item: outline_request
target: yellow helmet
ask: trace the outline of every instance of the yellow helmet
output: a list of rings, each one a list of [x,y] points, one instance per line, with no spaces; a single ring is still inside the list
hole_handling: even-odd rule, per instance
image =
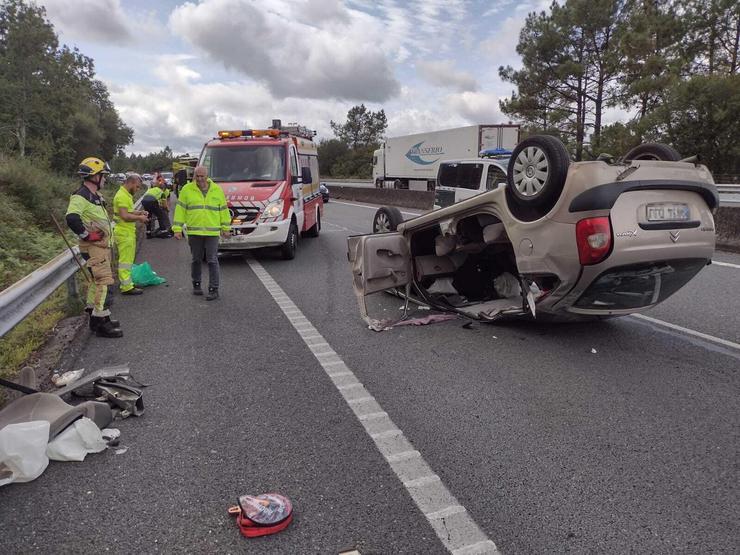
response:
[[[108,163],[96,157],[87,157],[80,163],[77,174],[83,177],[89,177],[100,174],[106,175],[112,173]]]

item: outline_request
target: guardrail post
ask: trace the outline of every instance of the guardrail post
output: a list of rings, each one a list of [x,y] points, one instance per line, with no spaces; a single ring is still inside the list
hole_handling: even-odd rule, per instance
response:
[[[68,294],[71,300],[77,300],[79,297],[79,290],[76,277],[75,273],[66,280]]]

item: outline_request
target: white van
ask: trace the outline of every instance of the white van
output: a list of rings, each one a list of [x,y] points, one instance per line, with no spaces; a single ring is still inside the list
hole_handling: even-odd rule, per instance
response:
[[[443,208],[482,193],[495,189],[501,184],[506,184],[509,158],[477,158],[462,160],[451,160],[440,163],[438,171],[435,192],[435,208]]]

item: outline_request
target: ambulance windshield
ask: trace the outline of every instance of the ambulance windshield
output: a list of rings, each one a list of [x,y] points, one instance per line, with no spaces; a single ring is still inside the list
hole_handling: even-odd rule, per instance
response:
[[[258,145],[245,145],[216,146],[207,147],[202,154],[201,164],[208,168],[209,177],[217,182],[268,181],[279,181],[285,179],[285,148],[280,146]]]

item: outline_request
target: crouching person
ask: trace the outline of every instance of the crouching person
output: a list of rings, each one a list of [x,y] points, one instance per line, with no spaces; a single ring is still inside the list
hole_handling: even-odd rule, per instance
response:
[[[88,157],[79,164],[78,173],[82,178],[83,184],[70,198],[66,216],[67,225],[79,238],[80,251],[93,278],[88,290],[86,311],[90,313],[89,328],[99,336],[111,338],[122,337],[123,333],[118,322],[110,319],[110,312],[105,306],[107,286],[114,283],[111,267],[111,223],[105,205],[105,201],[99,193],[105,183],[106,175],[110,174],[110,169],[107,163],[95,157]]]

